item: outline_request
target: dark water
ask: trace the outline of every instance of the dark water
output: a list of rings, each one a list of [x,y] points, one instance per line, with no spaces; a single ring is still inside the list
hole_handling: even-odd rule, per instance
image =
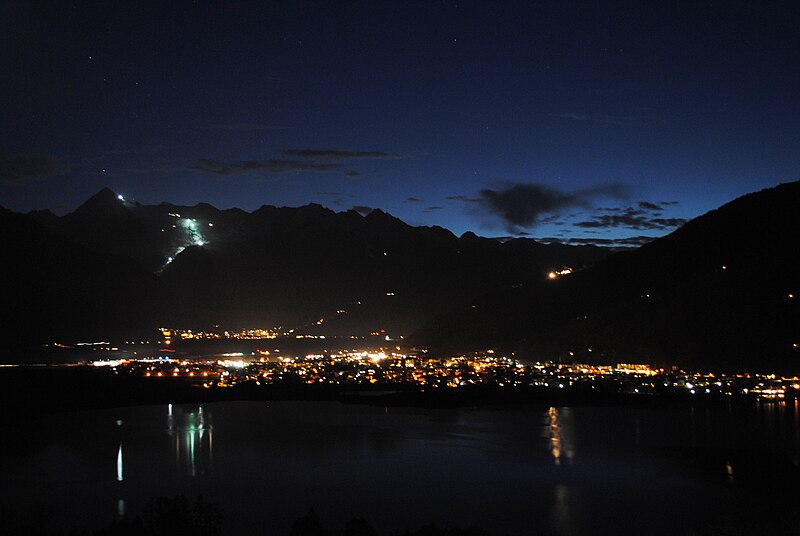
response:
[[[494,534],[719,534],[800,533],[797,469],[800,458],[800,413],[795,403],[765,403],[709,408],[631,408],[607,407],[468,409],[440,410],[372,407],[302,402],[235,402],[204,405],[154,406],[68,413],[2,428],[0,502],[20,512],[44,512],[51,528],[100,527],[121,514],[138,514],[148,498],[161,495],[202,495],[221,506],[227,534],[287,534],[292,521],[313,506],[327,525],[338,526],[353,517],[366,517],[382,535],[431,523],[449,527],[479,525]]]

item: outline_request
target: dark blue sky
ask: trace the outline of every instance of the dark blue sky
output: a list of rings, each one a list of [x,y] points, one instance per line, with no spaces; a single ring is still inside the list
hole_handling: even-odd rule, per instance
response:
[[[105,185],[143,203],[211,204],[252,210],[264,204],[295,205],[317,202],[336,210],[376,206],[413,224],[442,225],[459,234],[467,230],[490,236],[514,234],[543,238],[639,241],[638,236],[662,236],[677,224],[745,193],[799,178],[800,172],[800,15],[797,3],[735,2],[706,3],[430,2],[52,2],[0,2],[0,137],[0,204],[17,211],[47,208],[64,214]]]

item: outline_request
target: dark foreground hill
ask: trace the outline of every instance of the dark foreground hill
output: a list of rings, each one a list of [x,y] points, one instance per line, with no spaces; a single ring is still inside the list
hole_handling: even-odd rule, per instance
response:
[[[158,325],[160,316],[166,313],[164,301],[165,289],[157,277],[129,260],[112,255],[95,252],[52,233],[29,217],[0,208],[0,247],[3,253],[3,296],[2,349],[4,358],[9,350],[59,340],[93,340],[97,337],[125,336],[135,338],[142,334],[148,334]]]
[[[800,210],[800,181],[743,196],[686,224],[671,234],[631,252],[617,253],[588,269],[552,280],[536,276],[524,285],[491,294],[434,321],[414,334],[413,340],[439,352],[495,347],[519,351],[528,356],[576,361],[656,361],[702,367],[800,372],[800,311],[798,304],[800,277],[796,258],[800,236],[797,214]]]

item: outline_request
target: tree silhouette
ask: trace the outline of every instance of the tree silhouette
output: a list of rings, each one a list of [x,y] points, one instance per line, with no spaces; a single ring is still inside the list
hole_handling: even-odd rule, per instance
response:
[[[323,530],[321,526],[319,517],[312,506],[309,510],[306,515],[295,520],[291,527],[290,536],[321,536],[327,533]]]
[[[173,498],[163,497],[150,500],[145,506],[143,516],[143,523],[146,534],[157,536],[216,536],[221,533],[222,515],[214,504],[206,502],[201,494],[193,504],[184,495],[179,495]]]

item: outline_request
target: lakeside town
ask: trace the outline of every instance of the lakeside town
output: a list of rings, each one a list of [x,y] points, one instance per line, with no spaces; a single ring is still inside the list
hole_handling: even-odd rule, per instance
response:
[[[378,332],[370,341],[352,336],[351,349],[280,350],[280,340],[321,338],[325,336],[289,333],[277,328],[230,331],[196,331],[163,327],[158,341],[127,341],[117,347],[106,341],[68,345],[83,351],[85,358],[73,360],[59,366],[105,368],[117,375],[207,390],[280,387],[326,389],[340,393],[376,396],[412,391],[418,393],[462,393],[484,389],[506,392],[534,392],[542,396],[601,396],[611,394],[709,399],[724,397],[747,397],[770,401],[798,400],[800,378],[767,373],[723,373],[685,370],[676,366],[666,368],[647,363],[614,361],[606,364],[580,363],[578,358],[532,361],[490,350],[446,357],[429,356],[425,349],[407,348],[400,341]],[[202,343],[219,339],[270,341],[269,349],[208,353]],[[201,345],[190,352],[174,349],[187,341]]]
[[[618,363],[614,365],[564,364],[549,362],[524,363],[508,357],[496,355],[491,351],[441,359],[389,351],[362,351],[313,354],[297,357],[262,355],[249,357],[236,353],[213,358],[175,359],[168,357],[92,361],[91,366],[107,366],[120,373],[131,373],[156,381],[162,378],[179,379],[200,388],[227,388],[248,383],[258,386],[282,384],[348,387],[357,390],[361,388],[410,386],[420,389],[456,389],[483,386],[509,389],[530,387],[547,390],[599,391],[646,395],[705,396],[748,396],[771,400],[797,399],[800,391],[800,378],[770,374],[721,374],[692,372],[676,368],[656,369],[646,364]]]

